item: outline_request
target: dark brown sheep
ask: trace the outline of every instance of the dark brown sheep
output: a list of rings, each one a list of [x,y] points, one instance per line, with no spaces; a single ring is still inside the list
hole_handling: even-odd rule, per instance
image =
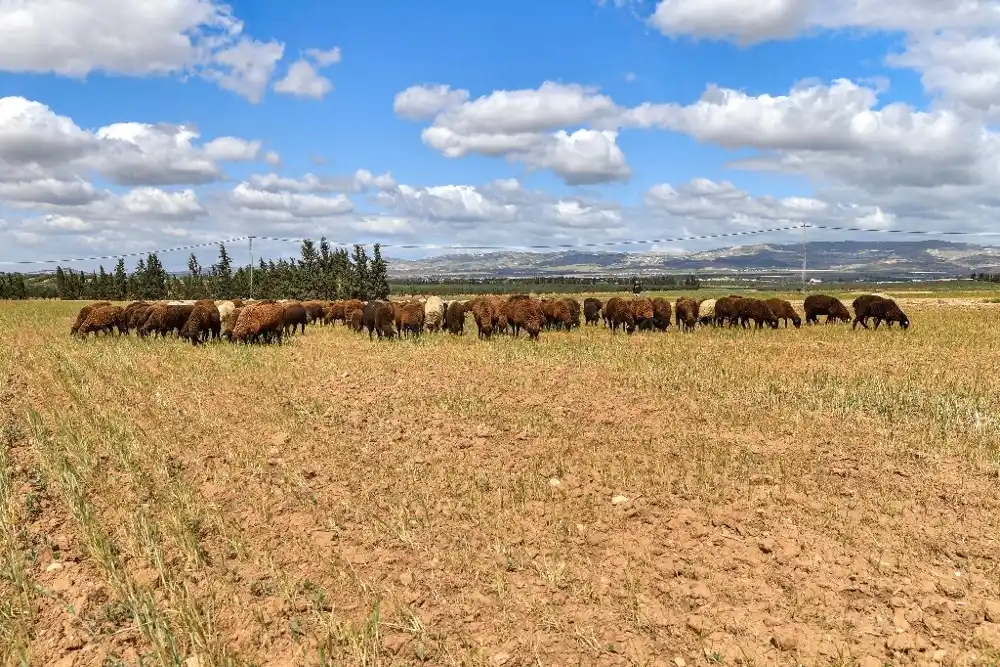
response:
[[[694,331],[699,315],[699,302],[687,297],[679,297],[675,303],[675,313],[676,325],[683,331]]]
[[[818,324],[818,316],[825,315],[827,324],[831,323],[837,320],[847,323],[851,320],[851,316],[845,305],[839,300],[831,296],[822,294],[808,295],[804,300],[805,320],[807,324]]]
[[[284,305],[271,301],[269,302],[256,302],[242,308],[232,332],[231,339],[234,343],[282,343],[284,332],[283,321]]]
[[[465,305],[460,301],[454,301],[448,304],[446,312],[446,324],[448,332],[455,335],[459,335],[464,333],[464,328],[466,316],[466,312]]]
[[[307,312],[303,304],[297,301],[291,301],[283,304],[282,326],[286,334],[292,334],[296,333],[297,329],[301,327],[301,333],[304,334],[306,326],[309,320]]]
[[[572,328],[573,322],[572,312],[568,304],[563,299],[557,299],[553,300],[543,300],[540,302],[545,318],[545,325],[547,329],[556,328],[564,328],[568,331]]]
[[[541,302],[526,295],[514,295],[507,300],[503,307],[503,311],[512,328],[514,337],[519,335],[521,329],[525,330],[531,340],[537,340],[544,322],[545,317]]]
[[[423,329],[426,315],[424,305],[418,301],[411,301],[402,305],[400,316],[398,320],[397,328],[401,336],[408,335],[419,337]]]
[[[653,317],[652,318],[654,327],[661,331],[665,331],[669,328],[672,316],[672,310],[670,302],[666,299],[661,297],[652,298]]]
[[[728,323],[731,326],[736,326],[739,322],[739,304],[744,297],[728,296],[716,300],[714,308],[714,321],[717,326],[722,326]]]
[[[246,305],[244,299],[240,299],[236,298],[238,299],[233,299],[231,300],[235,308],[241,308],[245,306]]]
[[[789,301],[777,298],[766,299],[765,302],[771,310],[775,317],[783,321],[786,328],[790,319],[795,328],[801,327],[801,319]]]
[[[364,314],[362,309],[355,308],[348,314],[346,318],[348,326],[354,331],[358,333],[362,332],[364,329]]]
[[[189,340],[194,346],[211,338],[219,338],[221,331],[221,321],[219,310],[213,302],[200,302],[195,305],[190,316],[180,331],[180,337]]]
[[[636,329],[645,330],[651,330],[654,326],[654,310],[652,301],[649,298],[637,297],[627,302],[635,322]]]
[[[346,301],[338,300],[332,302],[324,309],[323,324],[334,324],[339,321],[347,323],[349,320],[348,313],[346,309]],[[351,308],[353,310],[358,308]]]
[[[897,303],[892,299],[874,295],[856,298],[853,304],[855,311],[855,319],[852,325],[854,329],[859,322],[864,328],[868,329],[867,320],[870,318],[874,319],[876,330],[884,320],[889,328],[894,322],[898,322],[903,330],[909,328],[909,322],[908,318],[899,307]]]
[[[140,337],[144,337],[146,335],[143,328],[148,319],[150,314],[154,309],[153,304],[144,304],[146,305],[137,306],[130,311],[126,313],[128,320],[128,329],[135,330]]]
[[[603,304],[601,300],[593,297],[589,297],[584,300],[583,309],[585,322],[589,325],[591,324],[596,325],[601,319]]]
[[[635,329],[635,320],[627,301],[619,297],[612,297],[607,303],[604,309],[605,322],[611,329],[614,334],[620,325],[627,334],[632,334]]]
[[[744,327],[748,327],[750,322],[753,321],[755,328],[760,329],[766,324],[773,328],[778,328],[778,319],[765,301],[755,298],[744,298],[739,300],[738,304],[740,324]]]
[[[71,328],[71,335],[76,335],[92,310],[102,306],[109,306],[112,304],[107,301],[99,301],[82,307],[79,312]]]
[[[194,305],[157,305],[153,307],[141,331],[144,336],[150,333],[160,336],[165,336],[171,333],[179,333],[183,327],[194,308]]]
[[[78,334],[86,338],[90,332],[96,335],[100,332],[111,334],[116,328],[119,334],[125,333],[124,314],[124,309],[119,306],[107,305],[100,305],[90,310],[85,320],[78,330]]]
[[[308,323],[312,324],[322,321],[324,314],[325,304],[323,301],[315,300],[311,300],[301,303],[306,312]]]
[[[385,338],[393,338],[396,334],[396,330],[394,326],[395,319],[393,309],[393,305],[388,302],[380,301],[367,304],[371,306],[372,318],[372,324],[369,328],[369,336],[371,340],[373,333],[380,339]],[[366,326],[368,323],[368,318],[366,312]]]

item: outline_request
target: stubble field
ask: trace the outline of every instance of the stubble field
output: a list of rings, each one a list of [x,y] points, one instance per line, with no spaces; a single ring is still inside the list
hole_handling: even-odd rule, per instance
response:
[[[67,332],[80,303],[0,303],[0,661],[10,665],[453,665],[767,665],[998,664],[1000,655],[1000,304],[927,298],[899,300],[914,324],[910,331],[852,331],[845,325],[761,331],[700,329],[695,333],[616,335],[600,327],[542,335],[542,340],[477,340],[471,318],[465,336],[374,343],[341,327],[312,327],[285,346],[190,345],[176,340],[71,339]]]

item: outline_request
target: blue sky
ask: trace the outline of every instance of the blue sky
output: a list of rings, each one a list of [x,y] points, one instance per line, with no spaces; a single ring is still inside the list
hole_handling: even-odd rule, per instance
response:
[[[600,242],[760,230],[802,224],[888,229],[989,231],[995,216],[999,144],[992,130],[1000,98],[997,2],[983,0],[962,13],[932,0],[831,0],[820,8],[805,0],[633,0],[473,3],[344,3],[187,0],[70,2],[54,13],[51,0],[33,0],[20,9],[0,8],[0,261],[142,251],[241,236],[320,237],[362,242],[515,246],[527,244]],[[728,242],[663,243],[654,250],[697,250]],[[752,241],[795,242],[787,233],[752,236]],[[262,244],[266,254],[295,253],[288,244]],[[178,134],[182,125],[197,128],[198,136]]]

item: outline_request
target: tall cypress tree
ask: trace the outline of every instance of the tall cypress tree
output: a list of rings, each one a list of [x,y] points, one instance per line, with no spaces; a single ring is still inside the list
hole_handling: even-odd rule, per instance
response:
[[[373,254],[370,267],[370,273],[371,293],[373,298],[383,300],[388,299],[390,292],[390,288],[388,282],[387,266],[381,255],[380,244],[376,243],[373,248]]]
[[[113,281],[114,287],[114,295],[116,300],[125,300],[128,295],[128,276],[123,258],[119,258],[114,271]]]
[[[220,243],[219,258],[218,262],[212,266],[210,271],[213,284],[213,298],[220,299],[228,299],[234,297],[232,282],[232,262],[224,244]]]
[[[367,254],[363,246],[359,244],[355,244],[352,259],[353,278],[351,294],[352,298],[357,298],[365,301],[372,299],[372,286]]]

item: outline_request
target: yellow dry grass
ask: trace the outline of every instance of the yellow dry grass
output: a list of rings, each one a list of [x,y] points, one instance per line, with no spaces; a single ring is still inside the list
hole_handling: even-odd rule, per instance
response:
[[[912,331],[853,332],[843,325],[762,331],[701,329],[694,333],[611,335],[602,327],[542,335],[542,340],[477,340],[471,323],[464,338],[441,335],[378,344],[340,327],[314,327],[284,346],[252,347],[129,338],[69,339],[68,329],[79,303],[0,303],[0,662],[9,665],[408,665],[997,664],[1000,652],[1000,305],[908,299]]]

